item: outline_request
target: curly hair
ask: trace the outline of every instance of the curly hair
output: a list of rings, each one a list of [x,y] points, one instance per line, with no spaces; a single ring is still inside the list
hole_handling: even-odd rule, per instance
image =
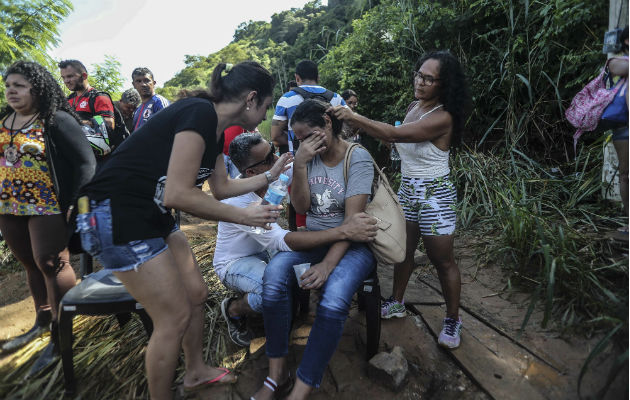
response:
[[[438,61],[440,68],[439,73],[441,81],[439,97],[439,101],[444,105],[444,110],[450,113],[453,119],[453,125],[451,146],[456,147],[461,143],[465,120],[469,110],[470,102],[470,94],[466,78],[460,63],[455,56],[445,49],[440,51],[432,51],[421,56],[418,60],[415,67],[416,72],[428,59],[434,59]]]
[[[54,114],[58,111],[64,111],[73,116],[79,123],[79,119],[77,115],[69,104],[63,91],[51,73],[38,63],[27,61],[18,61],[9,66],[3,75],[5,81],[10,74],[21,74],[32,85],[31,94],[35,97],[40,118],[46,128],[54,123]],[[0,113],[0,118],[3,118],[10,113],[14,111],[8,104]]]

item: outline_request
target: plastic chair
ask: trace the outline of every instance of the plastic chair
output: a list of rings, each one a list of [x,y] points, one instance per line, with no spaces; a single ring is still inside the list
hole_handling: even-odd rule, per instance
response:
[[[74,373],[72,344],[73,340],[73,316],[78,315],[104,315],[115,314],[121,326],[130,320],[132,312],[137,312],[149,337],[153,328],[152,321],[140,303],[136,302],[123,285],[111,272],[104,270],[92,273],[92,258],[86,254],[81,254],[81,272],[84,280],[68,291],[61,300],[59,310],[59,338],[60,350],[64,375],[64,386],[66,395],[71,396],[75,394],[76,384]]]

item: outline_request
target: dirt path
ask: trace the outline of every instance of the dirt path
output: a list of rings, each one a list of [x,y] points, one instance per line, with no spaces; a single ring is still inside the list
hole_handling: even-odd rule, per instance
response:
[[[588,339],[575,335],[563,335],[552,325],[546,329],[539,328],[543,313],[536,308],[525,332],[519,336],[518,331],[528,306],[528,294],[515,290],[505,291],[506,277],[499,265],[477,267],[474,238],[461,236],[456,242],[456,254],[462,273],[462,314],[464,322],[462,345],[458,350],[450,352],[437,347],[436,338],[444,312],[439,283],[432,267],[422,258],[418,259],[419,267],[412,277],[406,300],[411,312],[407,318],[383,321],[380,351],[389,351],[395,346],[401,346],[409,365],[408,381],[399,392],[393,392],[367,378],[365,352],[366,336],[364,314],[353,305],[341,342],[328,368],[321,386],[313,395],[312,399],[355,399],[365,397],[383,399],[497,399],[510,398],[577,399],[577,379],[581,366],[599,337]],[[34,314],[23,271],[0,274],[0,340],[22,333],[32,326]],[[257,332],[261,335],[237,368],[240,378],[236,385],[200,392],[197,399],[248,399],[256,390],[267,374],[267,360],[264,354],[264,333],[259,320]],[[594,362],[593,366],[585,376],[581,394],[593,394],[605,381],[615,349],[611,348]],[[213,239],[216,231],[216,223],[185,216],[181,230],[194,240]],[[307,320],[297,323],[288,361],[293,370],[298,366],[310,327]],[[606,399],[628,398],[628,374],[627,365],[610,389]],[[381,293],[386,297],[391,291],[392,269],[380,266]],[[236,354],[241,350],[226,339],[229,353]]]

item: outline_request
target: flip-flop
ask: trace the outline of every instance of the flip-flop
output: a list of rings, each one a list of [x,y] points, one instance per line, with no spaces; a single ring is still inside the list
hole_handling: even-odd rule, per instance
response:
[[[202,382],[190,387],[182,386],[185,393],[195,392],[206,389],[210,387],[232,384],[237,381],[236,375],[234,380],[226,382],[222,382],[221,379],[231,373],[227,368],[218,367],[216,368],[225,371],[218,376],[210,380]]]

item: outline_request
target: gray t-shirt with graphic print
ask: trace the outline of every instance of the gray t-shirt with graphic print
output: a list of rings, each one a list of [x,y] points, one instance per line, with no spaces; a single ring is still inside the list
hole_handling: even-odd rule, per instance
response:
[[[308,182],[310,187],[311,207],[307,213],[306,226],[308,230],[317,231],[336,227],[342,224],[345,216],[345,199],[352,196],[362,194],[371,194],[371,189],[374,173],[371,157],[367,151],[362,148],[355,148],[352,153],[349,168],[347,189],[345,184],[343,171],[344,161],[333,167],[326,166],[317,154],[308,165]]]

